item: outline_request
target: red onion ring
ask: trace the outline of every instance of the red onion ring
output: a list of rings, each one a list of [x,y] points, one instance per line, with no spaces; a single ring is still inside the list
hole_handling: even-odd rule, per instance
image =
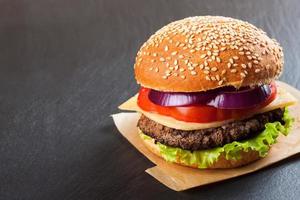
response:
[[[239,109],[250,108],[255,106],[265,101],[271,94],[271,85],[263,85],[253,88],[246,87],[238,90],[232,87],[226,87],[208,91],[204,92],[193,92],[189,93],[179,92],[162,92],[154,90],[150,90],[149,95],[149,99],[154,103],[161,106],[188,106],[203,105],[207,105],[222,109]]]

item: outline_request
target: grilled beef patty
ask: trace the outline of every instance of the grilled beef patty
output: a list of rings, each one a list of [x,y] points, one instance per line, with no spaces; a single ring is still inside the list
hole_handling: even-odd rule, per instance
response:
[[[156,141],[171,147],[179,147],[183,149],[190,150],[199,150],[208,149],[225,145],[225,144],[250,138],[262,132],[265,128],[265,124],[269,122],[273,122],[278,121],[283,123],[282,116],[283,118],[284,109],[277,109],[275,110],[260,114],[258,114],[248,119],[237,121],[231,122],[219,127],[196,130],[186,131],[188,130],[180,130],[172,128],[167,127],[156,122],[142,115],[138,122],[138,126],[143,133],[155,139]]]

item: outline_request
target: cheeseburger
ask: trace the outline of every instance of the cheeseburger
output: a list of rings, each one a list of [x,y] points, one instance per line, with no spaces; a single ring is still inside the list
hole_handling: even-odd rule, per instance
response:
[[[141,139],[150,150],[167,161],[195,168],[231,168],[244,165],[266,156],[280,134],[287,135],[292,124],[293,119],[289,115],[287,107],[295,103],[295,98],[274,81],[281,74],[283,66],[283,54],[282,49],[277,41],[268,37],[265,32],[249,23],[232,18],[216,16],[200,16],[187,18],[173,22],[160,29],[145,42],[137,54],[134,70],[136,80],[141,86],[139,93],[120,108],[141,112],[141,116],[137,124]]]

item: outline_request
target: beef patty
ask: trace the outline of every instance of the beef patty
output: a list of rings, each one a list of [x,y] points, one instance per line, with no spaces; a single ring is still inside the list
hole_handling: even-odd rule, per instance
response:
[[[199,150],[208,149],[225,145],[225,144],[250,138],[262,132],[265,128],[265,124],[269,122],[273,122],[278,121],[284,123],[282,119],[284,111],[284,109],[277,109],[275,110],[260,114],[258,114],[248,119],[237,121],[231,122],[219,127],[196,130],[186,131],[188,130],[180,130],[164,126],[142,115],[138,122],[138,126],[141,131],[145,134],[155,139],[155,141],[170,146],[175,147],[179,147],[183,149],[190,150]]]

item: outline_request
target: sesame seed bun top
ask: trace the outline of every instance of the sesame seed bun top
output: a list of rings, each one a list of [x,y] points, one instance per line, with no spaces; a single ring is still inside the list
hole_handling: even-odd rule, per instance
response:
[[[198,16],[187,18],[173,22],[160,29],[145,42],[137,54],[135,67],[135,76],[139,84],[145,87],[162,91],[189,92],[204,91],[226,86],[233,86],[237,88],[244,86],[250,86],[268,83],[279,76],[282,70],[283,62],[283,54],[282,49],[275,39],[270,39],[264,31],[246,22],[232,18],[217,16]]]

